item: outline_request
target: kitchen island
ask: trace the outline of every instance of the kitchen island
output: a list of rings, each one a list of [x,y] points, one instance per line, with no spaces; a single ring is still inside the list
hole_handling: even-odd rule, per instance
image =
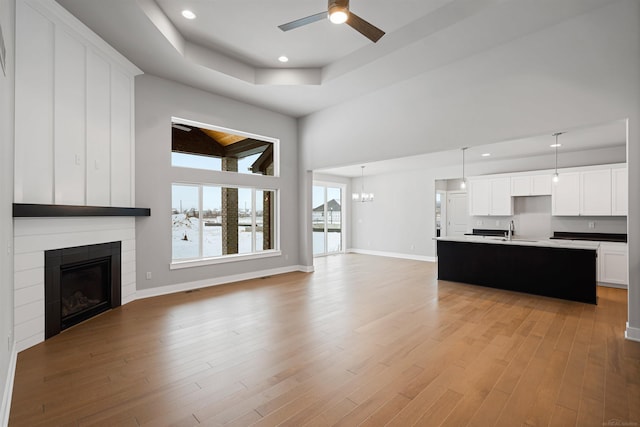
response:
[[[599,244],[595,242],[578,241],[507,239],[495,237],[471,236],[437,237],[438,279],[473,284],[594,304],[597,304],[596,285],[597,251]]]

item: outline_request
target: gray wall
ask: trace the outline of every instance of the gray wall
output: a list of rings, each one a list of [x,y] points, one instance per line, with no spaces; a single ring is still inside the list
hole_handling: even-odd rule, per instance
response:
[[[298,216],[298,169],[297,130],[295,120],[285,116],[150,75],[143,75],[136,78],[136,205],[151,208],[151,217],[137,219],[136,224],[136,242],[137,286],[138,290],[186,283],[297,265],[299,236]],[[235,185],[257,185],[257,176],[219,172],[187,170],[171,167],[171,116],[280,139],[280,177],[266,177],[272,188],[280,189],[280,245],[283,256],[174,270],[170,270],[171,254],[171,183],[188,181],[214,183],[222,173],[227,181],[231,179]],[[146,272],[151,272],[153,280],[146,280]]]
[[[437,168],[426,166],[421,169],[365,177],[367,191],[375,192],[376,198],[373,204],[354,204],[352,211],[351,248],[429,257],[435,257],[435,244],[432,239],[435,234],[435,191],[438,182],[449,190],[459,191],[461,165]],[[517,225],[517,231],[529,237],[549,237],[550,231],[584,231],[588,217],[574,220],[551,217],[550,197],[546,197],[548,206],[544,208],[540,203],[527,209],[527,213],[520,212],[525,208],[516,202],[514,219]],[[469,164],[466,169],[469,176],[536,170],[547,170],[554,160],[553,156],[537,156],[523,159],[495,160]],[[625,163],[625,151],[615,147],[610,149],[592,150],[571,153],[570,158],[565,159],[563,167],[573,167],[607,163]],[[509,217],[470,217],[468,228],[505,229]],[[625,233],[626,223],[624,219],[603,220],[596,217],[596,232],[614,232]],[[352,187],[359,188],[361,178],[355,178],[352,183]]]
[[[6,48],[6,77],[0,70],[0,406],[8,396],[4,395],[8,377],[13,345],[13,299],[13,221],[12,214],[13,192],[13,184],[14,96],[14,68],[15,0],[0,0],[0,22]],[[3,415],[9,416],[0,412],[0,425],[4,422]]]
[[[628,160],[630,189],[629,212],[629,257],[630,261],[629,324],[640,333],[640,193],[636,190],[640,177],[640,32],[640,4],[634,0],[619,0],[535,32],[380,90],[301,119],[300,128],[302,168],[311,170],[439,151],[551,133],[559,129],[575,128],[629,118]],[[433,181],[423,180],[421,188],[433,188]],[[377,205],[382,197],[374,186]],[[334,156],[337,151],[341,153],[338,165]],[[431,221],[424,221],[425,227],[430,227]],[[354,208],[354,222],[359,219]],[[394,247],[401,245],[392,239]],[[429,178],[426,174],[415,178]]]

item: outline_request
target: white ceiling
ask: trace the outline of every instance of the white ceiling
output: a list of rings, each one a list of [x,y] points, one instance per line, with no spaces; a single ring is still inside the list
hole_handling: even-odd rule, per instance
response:
[[[607,4],[613,0],[390,0],[351,0],[351,10],[387,33],[375,44],[346,25],[335,25],[324,20],[287,32],[277,29],[278,25],[326,10],[327,0],[56,0],[64,7],[145,72],[295,117],[302,117],[351,100],[473,56],[544,29]],[[623,121],[582,130],[574,130],[561,137],[562,153],[624,144]],[[540,155],[549,151],[550,134],[471,148],[466,152],[469,163],[479,160],[481,152],[492,152],[491,160]],[[456,150],[368,164],[369,173],[383,173],[399,169],[459,164],[460,152]],[[341,176],[360,176],[360,164],[323,170]],[[182,9],[191,9],[198,17],[190,21],[181,16]],[[291,60],[283,65],[276,60],[281,55],[287,55]]]
[[[345,25],[333,25],[327,19],[286,33],[278,29],[278,25],[327,10],[327,0],[288,1],[284,0],[233,1],[223,0],[191,1],[157,0],[158,5],[185,38],[195,43],[237,59],[255,67],[284,67],[276,59],[281,55],[286,55],[291,59],[286,68],[310,68],[323,67],[367,46],[371,43],[356,31]],[[350,9],[359,16],[386,31],[391,33],[424,15],[450,0],[393,0],[352,0]],[[186,6],[196,14],[198,19],[188,20],[183,18],[180,13]]]
[[[359,16],[386,31],[386,35],[374,44],[347,25],[334,25],[324,20],[287,32],[278,29],[277,25],[326,10],[327,0],[56,0],[64,7],[145,72],[295,117],[301,117],[367,94],[544,28],[599,6],[611,0],[541,0],[534,2],[522,0],[352,0],[350,7]],[[187,7],[198,15],[194,21],[185,20],[179,12]],[[278,63],[277,58],[283,54],[291,58],[287,64]]]
[[[365,175],[376,175],[401,171],[461,165],[462,154],[460,149],[452,150],[368,163],[316,170],[315,172],[346,177],[360,177],[362,173],[361,166],[365,166]],[[562,145],[558,150],[558,156],[562,157],[572,153],[609,148],[620,148],[626,146],[626,121],[621,120],[613,122],[579,129],[570,129],[558,130],[566,132],[558,137],[558,142]],[[537,136],[477,146],[468,148],[465,153],[465,163],[470,164],[493,161],[518,159],[555,154],[555,149],[549,146],[555,142],[555,138],[551,135],[539,135]],[[482,153],[490,153],[490,157],[483,157]],[[550,163],[549,168],[554,166]]]

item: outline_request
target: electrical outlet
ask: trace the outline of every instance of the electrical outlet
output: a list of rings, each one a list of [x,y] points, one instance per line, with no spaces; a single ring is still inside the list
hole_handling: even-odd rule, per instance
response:
[[[151,280],[152,278],[152,273],[150,272],[146,272],[146,280]]]
[[[588,228],[590,229],[594,229],[595,227],[595,221],[589,221],[588,224]]]
[[[498,220],[496,220],[496,224],[494,225],[499,226],[500,226],[500,221]]]
[[[413,243],[410,247],[411,250],[413,251],[415,249],[415,245]]]
[[[481,226],[483,225],[483,221],[481,220],[477,220],[476,222],[476,226]]]
[[[284,258],[285,256],[285,260],[288,260],[288,254],[285,254]]]

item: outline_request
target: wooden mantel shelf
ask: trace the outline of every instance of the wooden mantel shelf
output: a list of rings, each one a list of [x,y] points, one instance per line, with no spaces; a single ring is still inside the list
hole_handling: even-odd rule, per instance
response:
[[[38,217],[76,217],[99,216],[150,216],[150,208],[114,207],[94,206],[60,205],[40,204],[13,203],[13,218]]]

